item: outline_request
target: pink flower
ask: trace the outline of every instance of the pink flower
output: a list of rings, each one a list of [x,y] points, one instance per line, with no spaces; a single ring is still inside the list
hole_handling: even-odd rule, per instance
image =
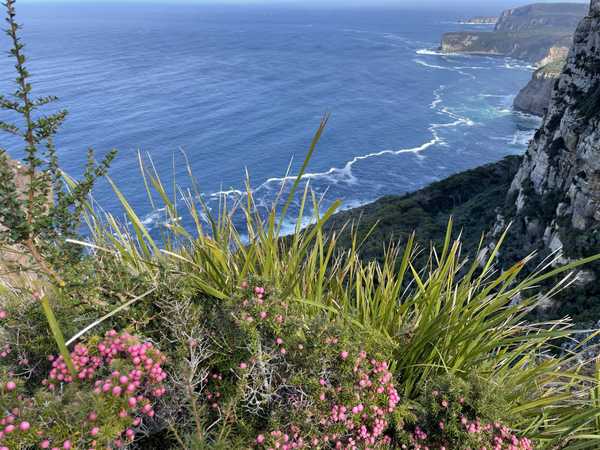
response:
[[[257,444],[261,444],[264,443],[265,439],[264,435],[261,434],[257,436],[256,440]]]
[[[276,342],[277,345],[279,345],[283,344],[283,339],[279,337],[277,337],[275,342]]]
[[[90,435],[95,436],[99,433],[100,429],[97,427],[93,427],[90,431]]]
[[[346,360],[348,358],[349,354],[347,351],[342,351],[340,354],[340,356],[342,360]]]
[[[6,311],[4,310],[0,310],[0,319],[5,319],[7,316],[8,315]]]
[[[16,389],[16,383],[12,381],[10,381],[6,383],[6,388],[8,391],[12,391]]]
[[[20,423],[19,428],[22,431],[26,431],[30,429],[30,425],[29,422],[25,421],[24,421]]]
[[[247,369],[248,366],[247,365],[245,362],[241,362],[239,366],[241,370]]]

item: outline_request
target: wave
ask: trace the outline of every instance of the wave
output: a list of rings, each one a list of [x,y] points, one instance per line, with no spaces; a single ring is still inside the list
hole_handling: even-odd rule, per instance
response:
[[[473,55],[461,53],[443,52],[442,51],[429,48],[424,48],[422,49],[418,49],[415,53],[419,55],[436,56],[447,56],[463,58],[473,58]]]
[[[309,182],[320,179],[328,184],[344,183],[348,185],[357,184],[358,180],[353,172],[353,167],[357,164],[370,159],[385,156],[397,156],[405,154],[412,154],[421,159],[425,157],[423,153],[435,146],[447,146],[448,144],[440,132],[445,129],[463,126],[473,126],[477,124],[468,117],[460,114],[443,105],[444,98],[443,94],[446,89],[446,85],[440,85],[433,93],[433,100],[429,106],[434,110],[439,114],[451,120],[447,122],[432,123],[427,127],[431,137],[419,145],[412,147],[397,149],[386,149],[355,156],[340,167],[332,167],[325,171],[305,173],[302,177],[302,181]],[[250,191],[255,197],[258,207],[270,208],[269,198],[274,198],[276,192],[282,191],[297,178],[293,175],[287,175],[280,177],[271,177]],[[225,197],[234,200],[242,199],[246,194],[244,191],[232,188],[204,194],[211,202],[216,202]],[[157,225],[162,226],[169,225],[164,209],[154,211],[143,218],[143,223],[151,229]],[[343,209],[357,207],[372,201],[367,199],[344,202]],[[295,224],[290,223],[283,223],[283,232],[291,232],[295,231]],[[302,225],[309,225],[312,216],[308,214],[303,220]]]
[[[433,68],[443,70],[453,70],[452,68],[448,67],[441,66],[433,64],[430,64],[422,60],[418,59],[414,59],[414,62],[418,64],[429,68]]]
[[[484,98],[499,98],[506,99],[514,97],[514,94],[480,94],[477,96]]]
[[[417,146],[408,148],[396,149],[389,149],[367,153],[363,155],[359,155],[346,162],[343,167],[333,167],[323,172],[307,173],[303,175],[302,180],[325,179],[334,183],[344,182],[349,183],[354,183],[358,182],[352,172],[353,166],[359,162],[369,159],[387,155],[398,155],[411,153],[417,155],[436,145],[446,145],[446,141],[439,134],[439,129],[449,128],[463,125],[466,126],[473,126],[477,124],[474,121],[467,117],[452,111],[446,106],[439,108],[443,101],[442,94],[446,87],[443,85],[434,91],[434,100],[431,105],[433,109],[437,109],[441,115],[442,114],[453,120],[452,122],[438,123],[434,123],[429,126],[428,130],[431,134],[431,139]],[[256,188],[252,190],[253,194],[265,189],[271,190],[271,185],[275,184],[279,184],[295,180],[296,176],[290,175],[280,177],[273,177],[268,179]],[[245,195],[237,190],[229,190],[227,191],[217,191],[209,196]]]
[[[514,70],[519,70],[528,71],[530,72],[536,70],[536,67],[532,65],[528,64],[523,64],[523,62],[516,60],[512,58],[505,58],[503,63],[500,67],[507,69]]]
[[[448,56],[452,54],[450,53],[445,53],[440,51],[424,48],[426,49],[418,49],[415,53],[419,55],[438,56]]]
[[[452,66],[442,66],[434,64],[427,63],[427,62],[420,59],[414,59],[413,61],[417,64],[425,67],[440,70],[444,70],[451,71],[455,72],[472,79],[477,79],[474,75],[465,72],[460,68]]]
[[[529,131],[531,130],[523,131],[520,130],[515,132],[512,139],[510,143],[515,146],[524,147],[528,146],[531,141],[534,137],[535,131]]]

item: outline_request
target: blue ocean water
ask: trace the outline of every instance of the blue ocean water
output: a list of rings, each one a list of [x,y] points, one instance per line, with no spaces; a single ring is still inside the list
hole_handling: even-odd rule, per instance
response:
[[[511,111],[513,97],[529,79],[532,68],[523,63],[505,58],[447,55],[435,52],[442,32],[470,28],[456,23],[457,17],[480,12],[409,11],[376,9],[314,10],[268,7],[220,7],[137,5],[62,5],[21,5],[20,13],[36,93],[57,95],[71,114],[57,141],[65,170],[73,176],[81,173],[87,148],[94,147],[100,155],[114,147],[120,151],[110,175],[151,227],[159,227],[165,215],[152,209],[138,171],[138,151],[149,156],[166,180],[173,177],[185,189],[189,184],[181,149],[188,157],[206,200],[215,203],[220,192],[235,193],[243,188],[246,168],[257,200],[268,205],[280,189],[289,165],[292,174],[298,170],[320,118],[328,111],[332,116],[305,178],[326,205],[339,198],[345,208],[370,202],[382,196],[414,190],[453,173],[522,152],[540,120]],[[119,212],[118,201],[106,182],[97,187],[94,197],[106,210]],[[0,63],[0,92],[13,92],[12,62]],[[0,143],[15,157],[22,156],[16,142],[2,135]],[[0,50],[9,49],[5,38]]]

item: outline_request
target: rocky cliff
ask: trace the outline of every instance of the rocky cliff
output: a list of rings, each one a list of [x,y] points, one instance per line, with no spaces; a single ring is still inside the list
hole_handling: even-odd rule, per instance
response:
[[[587,13],[587,5],[583,3],[563,3],[547,4],[533,4],[503,11],[498,20],[495,29],[498,32],[516,32],[548,30],[555,31],[562,29],[569,31],[574,30],[583,16]]]
[[[512,220],[515,224],[517,235],[522,236],[524,248],[541,248],[549,251],[563,247],[566,258],[575,258],[600,252],[600,0],[592,0],[589,15],[582,20],[575,33],[573,45],[569,53],[566,64],[555,85],[543,124],[536,134],[511,185],[507,199],[505,213],[499,217],[498,226]]]
[[[471,31],[447,33],[443,36],[440,49],[445,52],[452,53],[458,52],[465,53],[507,56],[525,60],[541,66],[556,59],[557,55],[566,53],[571,45],[572,35],[578,22],[587,12],[586,5],[574,3],[560,3],[558,4],[535,4],[509,10],[503,12],[495,27],[494,31],[487,32],[481,31]]]
[[[534,72],[532,79],[517,95],[514,102],[514,108],[519,111],[534,115],[543,116],[548,108],[555,85],[566,62],[566,55],[564,59],[559,59],[544,66]]]

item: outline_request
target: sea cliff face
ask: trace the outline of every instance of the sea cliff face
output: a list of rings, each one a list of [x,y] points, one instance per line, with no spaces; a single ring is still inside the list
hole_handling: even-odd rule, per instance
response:
[[[587,4],[557,3],[555,4],[534,4],[503,11],[498,20],[495,31],[500,32],[516,32],[548,30],[555,31],[562,29],[573,30],[577,27],[580,20],[587,12]]]
[[[548,64],[535,71],[530,82],[519,92],[514,101],[514,108],[519,111],[539,116],[544,116],[549,105],[555,85],[566,62],[566,57],[563,59],[559,59]]]
[[[600,252],[600,0],[592,0],[589,15],[582,20],[575,33],[573,46],[569,53],[566,64],[556,83],[544,122],[531,144],[511,185],[507,200],[507,206],[514,205],[505,217],[499,217],[499,223],[514,222],[519,232],[526,237],[525,244],[542,247],[551,251],[563,247],[566,257],[579,257]]]
[[[541,66],[555,60],[560,54],[564,55],[570,47],[573,33],[578,23],[585,15],[587,11],[586,6],[582,4],[535,4],[509,10],[503,12],[496,25],[494,31],[489,32],[477,31],[471,31],[447,33],[442,37],[441,51],[451,53],[465,53],[507,56],[525,60]]]

